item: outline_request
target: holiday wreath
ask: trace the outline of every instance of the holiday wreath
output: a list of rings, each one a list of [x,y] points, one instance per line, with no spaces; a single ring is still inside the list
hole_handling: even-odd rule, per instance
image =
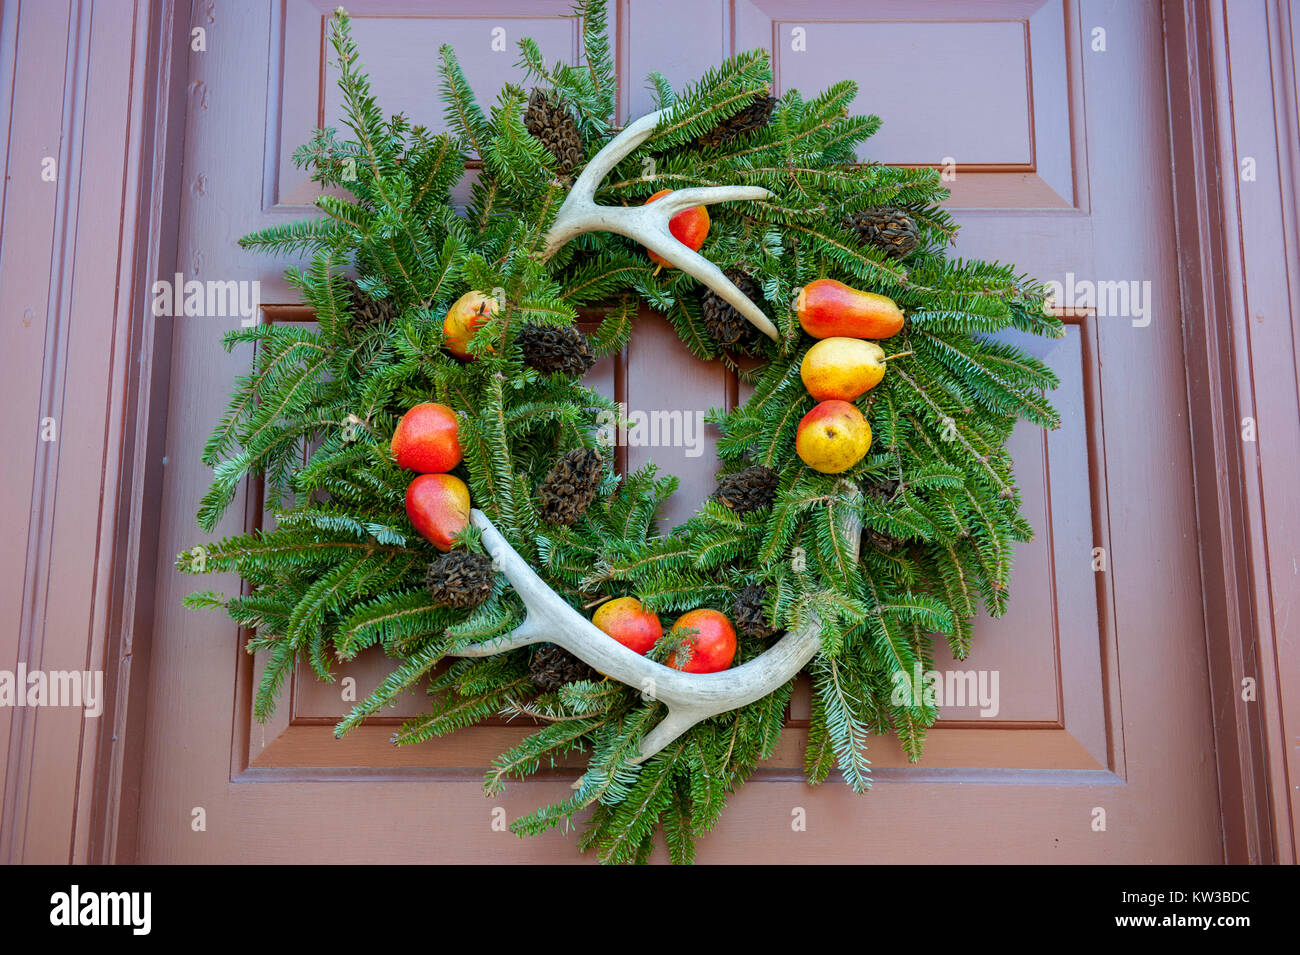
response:
[[[414,744],[504,712],[533,719],[539,728],[493,762],[484,785],[490,793],[577,750],[590,756],[571,797],[513,821],[517,834],[538,833],[590,810],[582,845],[609,862],[645,861],[661,828],[673,862],[688,862],[732,793],[774,749],[797,673],[810,674],[813,704],[804,768],[813,785],[837,768],[855,791],[869,788],[868,735],[894,732],[913,761],[937,712],[909,687],[915,664],[928,671],[937,634],[958,659],[966,656],[977,611],[1004,612],[1013,542],[1029,540],[1005,443],[1018,418],[1055,428],[1058,417],[1043,395],[1057,380],[1044,364],[987,332],[1061,333],[1036,283],[1003,265],[945,259],[955,231],[936,172],[857,163],[855,151],[880,121],[848,114],[857,87],[842,81],[809,101],[792,90],[774,99],[766,54],[739,54],[680,93],[653,73],[658,110],[618,131],[612,127],[617,87],[601,1],[579,3],[582,64],[547,66],[535,42],[519,43],[530,90],[508,84],[485,114],[448,46],[441,49],[441,92],[451,133],[439,134],[379,112],[341,9],[329,23],[350,140],[324,128],[294,155],[328,191],[316,201],[325,217],[261,230],[241,240],[246,249],[311,254],[310,267],[287,276],[315,312],[316,328],[272,323],[228,333],[225,346],[255,345],[253,361],[204,451],[215,476],[197,518],[210,533],[246,477],[261,476],[275,528],[197,546],[178,556],[183,571],[237,571],[247,584],[242,595],[192,594],[191,607],[223,607],[266,656],[254,710],[264,720],[299,658],[330,681],[332,664],[377,644],[396,662],[390,676],[337,726],[340,735],[415,686],[427,686],[431,707],[393,737]],[[716,493],[683,525],[660,534],[655,513],[677,484],[649,467],[618,475],[601,423],[620,412],[612,400],[578,383],[596,359],[624,348],[642,306],[668,317],[694,356],[725,361],[755,386],[742,406],[715,412],[721,475]],[[474,155],[480,162],[466,209],[456,210],[450,196]],[[600,317],[590,337],[576,327],[580,307]]]

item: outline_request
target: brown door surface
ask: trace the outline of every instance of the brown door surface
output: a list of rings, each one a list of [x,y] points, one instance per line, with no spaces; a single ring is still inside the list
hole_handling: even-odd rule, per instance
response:
[[[812,93],[845,76],[861,85],[857,108],[885,121],[862,159],[945,167],[962,229],[956,254],[1015,262],[1023,271],[1074,289],[1063,340],[1032,345],[1059,373],[1063,427],[1048,435],[1025,426],[1013,436],[1018,480],[1037,539],[1018,548],[1009,614],[979,623],[972,657],[940,668],[998,675],[998,710],[946,705],[919,765],[909,765],[893,740],[873,740],[874,791],[857,797],[836,779],[811,790],[799,768],[807,705],[797,694],[779,753],[736,797],[700,853],[701,861],[1212,862],[1222,858],[1174,253],[1161,16],[1155,4],[1009,0],[976,4],[829,0],[611,1],[625,119],[651,107],[642,79],[653,68],[682,85],[731,52],[759,46],[772,52],[777,89]],[[572,832],[522,841],[492,824],[563,796],[577,773],[568,768],[485,799],[482,768],[524,728],[486,724],[419,747],[391,747],[393,724],[421,707],[417,697],[337,742],[331,727],[350,706],[335,686],[298,673],[270,725],[253,722],[249,702],[258,663],[242,651],[242,636],[219,615],[188,612],[180,602],[197,581],[174,573],[170,556],[203,539],[192,518],[208,479],[199,452],[248,353],[225,354],[219,339],[238,319],[176,318],[174,328],[156,610],[139,809],[138,859],[145,862],[568,861],[577,858]],[[206,30],[206,51],[190,53],[178,262],[187,280],[261,280],[264,321],[302,320],[278,263],[241,252],[234,240],[255,228],[309,214],[312,185],[290,163],[291,150],[338,107],[330,69],[321,66],[324,22],[337,0],[196,4],[193,25]],[[383,108],[441,128],[434,70],[436,47],[449,41],[484,98],[515,74],[515,41],[531,34],[551,61],[577,55],[567,2],[372,2],[350,3],[356,38]],[[636,410],[703,411],[738,400],[742,391],[722,367],[692,360],[662,320],[644,314],[627,353],[594,369],[592,379]],[[628,447],[630,467],[651,458],[684,481],[665,521],[680,521],[713,487],[712,443],[700,447]],[[345,668],[361,697],[386,674],[386,660],[372,656]],[[228,513],[223,536],[260,520],[254,491]],[[230,577],[198,584],[235,591]],[[790,825],[801,807],[807,829]]]

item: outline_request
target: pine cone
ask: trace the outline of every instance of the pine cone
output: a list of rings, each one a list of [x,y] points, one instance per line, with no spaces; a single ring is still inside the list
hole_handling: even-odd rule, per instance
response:
[[[592,679],[596,674],[589,666],[557,645],[546,643],[538,645],[531,658],[529,668],[532,681],[536,687],[544,692],[553,691],[568,683],[580,680]]]
[[[862,543],[878,551],[885,552],[891,552],[900,545],[899,541],[887,535],[868,527],[863,529]],[[898,480],[889,479],[884,479],[871,483],[863,483],[862,488],[864,494],[882,502],[886,501],[893,496],[899,485]]]
[[[426,585],[436,604],[456,608],[468,608],[478,606],[490,596],[496,574],[490,557],[463,550],[455,550],[440,555],[429,565],[426,575]]]
[[[523,118],[524,124],[530,134],[541,141],[556,159],[561,173],[567,174],[583,162],[585,157],[582,140],[574,117],[559,101],[557,96],[545,92],[539,88],[534,88],[530,94],[528,107]]]
[[[904,258],[920,246],[920,234],[916,222],[905,210],[895,207],[878,207],[857,211],[841,222],[844,228],[857,234],[860,241],[878,248],[895,258]]]
[[[739,347],[743,350],[758,344],[762,341],[761,333],[738,311],[711,289],[706,289],[701,296],[701,308],[704,323],[710,335],[722,347]],[[762,287],[753,277],[738,269],[728,269],[723,273],[751,301],[758,302],[762,300]]]
[[[593,449],[579,448],[565,453],[549,470],[539,490],[539,515],[546,523],[570,526],[579,520],[594,500],[604,476],[603,463],[599,453]]]
[[[724,476],[720,481],[715,496],[727,506],[739,513],[744,513],[770,506],[775,500],[778,483],[778,474],[773,470],[763,466],[752,466],[735,473]]]
[[[359,328],[371,327],[386,324],[396,318],[399,310],[395,300],[390,296],[383,298],[373,298],[361,288],[355,280],[347,279],[350,297],[349,311],[352,325]]]
[[[884,501],[892,497],[899,487],[899,481],[892,479],[887,478],[868,483],[864,482],[861,486],[863,493],[880,501]]]
[[[722,145],[750,131],[761,128],[767,125],[778,101],[778,98],[759,93],[755,95],[753,102],[737,113],[720,122],[711,129],[700,135],[695,141],[696,145],[703,147],[714,147]]]
[[[524,326],[517,338],[525,364],[544,374],[562,374],[575,379],[584,376],[596,362],[590,350],[587,337],[573,326],[528,325]]]
[[[778,632],[768,621],[763,605],[767,592],[765,586],[752,584],[744,587],[738,592],[734,601],[732,619],[736,628],[741,634],[755,639],[766,640],[776,636]]]
[[[870,528],[864,528],[862,542],[878,552],[891,553],[901,542],[887,535]]]

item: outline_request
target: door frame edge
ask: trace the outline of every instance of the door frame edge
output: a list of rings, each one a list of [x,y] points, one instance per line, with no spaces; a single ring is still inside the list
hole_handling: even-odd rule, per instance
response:
[[[147,503],[160,500],[163,477],[171,354],[172,324],[151,316],[152,283],[176,272],[187,80],[190,3],[185,0],[140,0],[149,24],[146,43],[131,52],[144,77],[138,122],[142,149],[136,181],[128,185],[127,199],[134,205],[136,227],[130,252],[133,261],[130,301],[135,303],[129,334],[131,361],[121,438],[120,471],[104,492],[114,491],[117,516],[111,571],[105,661],[105,705],[97,747],[87,847],[78,856],[93,864],[133,863],[136,859],[139,794],[143,762],[161,512]]]
[[[1223,5],[1215,0],[1163,0],[1163,13],[1176,247],[1203,603],[1224,858],[1229,865],[1295,862],[1294,834],[1278,824],[1287,814],[1274,805],[1274,793],[1288,791],[1280,713],[1261,702],[1282,689],[1263,669],[1264,631],[1271,629],[1272,607],[1267,554],[1258,547],[1265,528],[1265,488],[1239,432],[1244,399],[1272,385],[1253,376],[1248,327],[1238,305],[1247,281],[1238,259],[1249,228],[1230,185],[1237,182],[1235,141],[1246,118],[1233,114],[1229,64],[1234,50],[1240,56],[1261,54],[1228,34]],[[1289,0],[1270,0],[1257,8],[1259,17],[1275,16]],[[1262,143],[1273,142],[1281,131],[1275,126],[1250,131]],[[1243,700],[1243,679],[1257,679],[1257,701]],[[1296,196],[1283,194],[1295,222]],[[1288,61],[1293,82],[1295,61]]]

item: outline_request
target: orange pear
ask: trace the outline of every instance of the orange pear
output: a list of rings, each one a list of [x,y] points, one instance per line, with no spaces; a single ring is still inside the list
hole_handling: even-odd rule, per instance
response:
[[[898,333],[904,325],[904,313],[893,300],[881,294],[861,291],[833,279],[820,279],[807,284],[796,297],[795,308],[801,326],[810,336],[820,339],[837,336],[868,339],[887,339]]]
[[[443,330],[446,349],[458,358],[473,360],[467,348],[469,342],[482,324],[499,310],[499,303],[493,298],[480,291],[473,290],[461,296],[450,308],[444,320]]]

